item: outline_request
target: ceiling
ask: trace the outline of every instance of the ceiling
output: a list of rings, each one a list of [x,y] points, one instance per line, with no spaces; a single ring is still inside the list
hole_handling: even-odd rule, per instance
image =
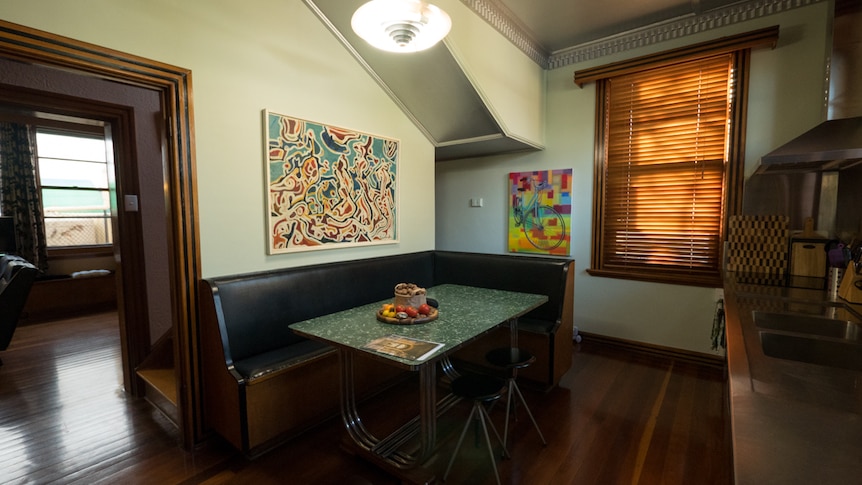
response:
[[[529,0],[485,0],[489,3],[497,5],[501,12],[518,24],[549,54],[572,47],[613,36],[649,25],[698,14],[736,3],[741,0]]]
[[[827,0],[460,0],[469,10],[490,25],[543,69],[553,69],[707,31],[716,28]],[[352,31],[350,22],[353,12],[368,0],[303,0],[432,143],[437,161],[459,160],[503,153],[543,149],[536,143],[507,131],[505,122],[497,117],[492,106],[507,101],[484,99],[461,64],[443,42],[419,53],[392,55],[372,48]],[[860,0],[835,0],[855,2]]]

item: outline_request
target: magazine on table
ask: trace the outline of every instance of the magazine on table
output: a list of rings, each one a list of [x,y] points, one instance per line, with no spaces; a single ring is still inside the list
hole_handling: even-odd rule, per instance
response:
[[[393,356],[411,360],[420,361],[425,360],[445,344],[417,339],[393,334],[373,340],[364,346],[365,348]]]

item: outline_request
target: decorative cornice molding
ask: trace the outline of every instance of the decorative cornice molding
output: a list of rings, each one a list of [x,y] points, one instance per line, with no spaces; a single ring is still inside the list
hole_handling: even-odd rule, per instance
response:
[[[540,44],[533,39],[521,25],[512,19],[508,11],[502,8],[492,0],[460,0],[467,6],[521,50],[532,60],[544,68],[548,68],[548,54]]]
[[[798,8],[824,2],[830,0],[750,0],[704,13],[682,17],[668,21],[654,24],[595,41],[582,44],[558,51],[549,55],[520,25],[508,17],[508,13],[491,0],[460,0],[503,35],[535,62],[545,69],[553,69],[675,39],[708,31],[713,29],[768,16]]]

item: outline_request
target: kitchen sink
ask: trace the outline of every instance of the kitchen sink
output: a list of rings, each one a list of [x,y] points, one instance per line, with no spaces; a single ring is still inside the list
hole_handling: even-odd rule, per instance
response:
[[[775,313],[755,311],[753,315],[755,324],[759,329],[759,337],[764,354],[771,357],[853,370],[862,371],[862,324],[851,321],[827,318],[819,316],[784,313]]]
[[[851,321],[834,319],[818,316],[787,313],[776,313],[753,311],[755,325],[759,328],[823,336],[858,342],[862,341],[862,325]]]
[[[837,341],[769,332],[760,332],[761,345],[766,356],[808,363],[853,370],[862,371],[862,344],[845,341]]]

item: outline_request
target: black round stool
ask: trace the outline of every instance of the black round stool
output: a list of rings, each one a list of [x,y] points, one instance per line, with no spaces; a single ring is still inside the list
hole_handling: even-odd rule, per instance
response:
[[[523,396],[516,382],[517,373],[518,369],[527,367],[537,360],[534,355],[525,349],[514,347],[506,347],[492,350],[486,354],[486,360],[494,366],[506,369],[508,373],[507,385],[506,414],[503,440],[504,450],[507,444],[509,421],[510,412],[515,404],[512,399],[513,393],[517,395],[538,433],[543,445],[548,445]]]
[[[454,379],[451,384],[451,392],[456,396],[474,403],[443,477],[444,482],[449,473],[463,441],[470,424],[474,417],[477,416],[482,426],[497,483],[501,484],[488,431],[488,426],[490,426],[498,440],[503,446],[503,455],[507,456],[505,445],[498,432],[492,423],[484,404],[499,399],[506,390],[506,381],[492,376],[473,374],[464,374]]]

